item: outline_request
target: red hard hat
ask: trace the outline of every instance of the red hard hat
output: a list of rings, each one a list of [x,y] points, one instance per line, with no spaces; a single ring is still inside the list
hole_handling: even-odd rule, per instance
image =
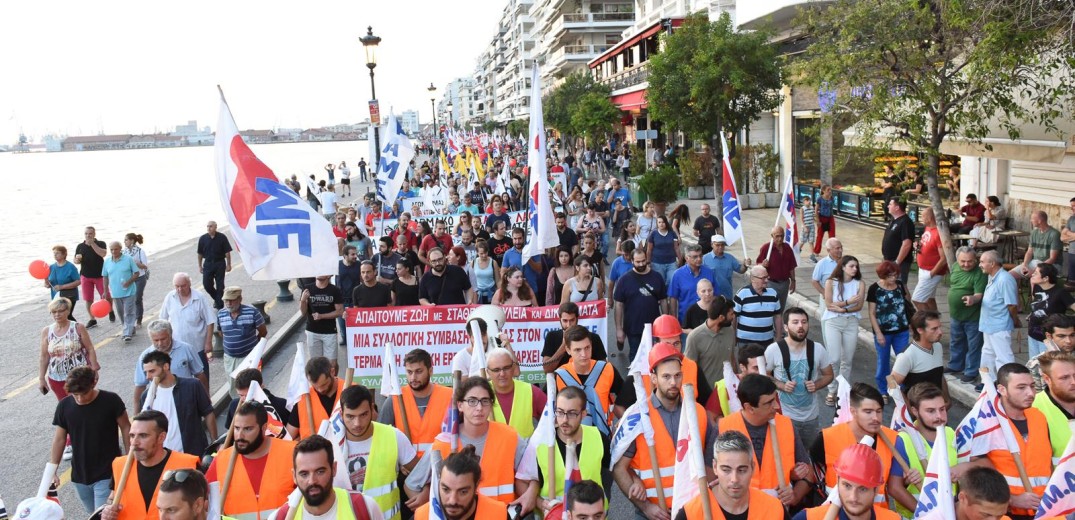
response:
[[[838,476],[859,485],[867,487],[877,487],[884,484],[884,478],[881,458],[873,448],[865,444],[857,443],[844,449],[835,463],[835,469]]]
[[[652,324],[652,333],[654,338],[668,338],[680,336],[682,332],[680,324],[675,316],[665,314],[658,317]]]
[[[683,360],[683,355],[676,347],[669,343],[661,342],[653,346],[650,351],[648,359],[651,371],[653,371],[660,362],[673,357],[679,360]]]

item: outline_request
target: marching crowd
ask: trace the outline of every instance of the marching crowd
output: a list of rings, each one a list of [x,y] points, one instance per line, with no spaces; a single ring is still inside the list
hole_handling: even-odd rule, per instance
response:
[[[221,433],[209,396],[208,359],[215,334],[223,338],[225,371],[231,375],[267,333],[262,314],[242,301],[242,288],[223,282],[231,266],[231,244],[211,221],[197,248],[204,293],[191,288],[192,276],[177,272],[157,318],[145,325],[152,343],[134,362],[132,397],[140,412],[130,417],[119,393],[97,388],[98,363],[89,335],[95,294],[111,300],[129,342],[142,324],[142,295],[150,269],[138,235],[105,246],[88,227],[71,266],[61,245],[47,281],[53,323],[42,331],[40,387],[57,395],[51,462],[71,461],[71,479],[87,511],[111,519],[385,518],[604,518],[614,484],[634,506],[637,518],[819,519],[837,502],[839,519],[912,518],[934,446],[948,451],[957,495],[930,499],[952,501],[958,519],[1034,518],[1051,474],[1068,444],[1075,407],[1075,319],[1064,314],[1075,302],[1058,277],[1061,239],[1075,245],[1072,220],[1061,234],[1036,214],[1026,259],[1008,274],[996,252],[962,247],[949,274],[931,213],[919,238],[899,199],[891,200],[877,283],[865,286],[857,258],[845,254],[836,234],[829,193],[802,207],[803,228],[819,225],[812,282],[821,295],[819,316],[787,304],[799,259],[779,226],[755,258],[735,258],[707,204],[693,223],[684,206],[672,222],[649,203],[636,209],[622,178],[597,179],[597,153],[585,159],[549,159],[549,172],[572,188],[553,185],[559,247],[525,259],[525,232],[508,213],[524,206],[522,159],[500,158],[481,181],[440,174],[439,162],[412,165],[404,200],[426,190],[450,190],[437,212],[385,210],[370,196],[347,208],[335,195],[334,169],[350,196],[350,170],[329,164],[325,190],[309,184],[308,197],[332,223],[340,244],[339,272],[300,281],[300,309],[306,317],[306,391],[298,400],[271,395],[257,367],[240,370],[229,382],[233,398]],[[558,307],[561,329],[545,336],[541,368],[556,386],[522,382],[520,364],[506,336],[488,337],[503,327],[503,313],[474,311],[465,329],[473,343],[453,358],[454,388],[432,382],[434,364],[427,350],[402,345],[403,394],[381,401],[372,390],[341,377],[346,351],[343,318],[347,308],[454,304]],[[973,383],[985,369],[980,385],[993,384],[1020,451],[982,441],[957,454],[957,432],[948,427],[947,372]],[[703,448],[706,491],[673,510],[677,454],[687,418]],[[1029,277],[1035,296],[1029,318],[1032,360],[1026,365],[1013,362],[1011,330],[1021,325],[1015,276]],[[879,358],[875,382],[851,381],[859,319],[868,314]],[[604,299],[609,303],[615,346],[579,324],[579,303]],[[952,355],[944,361],[935,288],[947,273]],[[908,420],[898,432],[882,424],[884,408],[905,401]],[[846,419],[824,428],[819,424],[821,404],[845,406]],[[625,373],[607,360],[612,348],[634,361]],[[85,324],[73,320],[79,298],[91,314]],[[917,245],[918,285],[906,286]],[[824,345],[806,337],[820,320]],[[748,273],[749,284],[735,288],[735,273]],[[651,432],[633,426],[645,415]],[[682,224],[694,240],[680,242]],[[545,415],[554,435],[538,427]],[[246,399],[256,386],[265,399]],[[343,444],[329,440],[336,427]]]

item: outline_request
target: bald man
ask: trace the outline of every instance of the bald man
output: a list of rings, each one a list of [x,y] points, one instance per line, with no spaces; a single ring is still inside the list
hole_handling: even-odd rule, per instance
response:
[[[192,289],[192,279],[186,272],[179,272],[174,275],[172,280],[173,288],[164,298],[159,317],[168,321],[172,326],[173,338],[187,344],[199,351],[199,356],[205,369],[206,381],[208,385],[209,369],[209,357],[213,349],[212,339],[215,325],[216,313],[210,300],[203,292]]]

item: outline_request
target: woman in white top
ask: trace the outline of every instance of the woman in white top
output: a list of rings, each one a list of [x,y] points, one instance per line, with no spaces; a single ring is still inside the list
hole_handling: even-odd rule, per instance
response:
[[[603,280],[593,275],[593,267],[587,258],[580,256],[574,260],[575,276],[568,280],[564,285],[561,302],[570,301],[576,303],[588,301],[594,301],[604,298],[604,291]]]
[[[646,201],[643,206],[643,213],[638,216],[637,221],[638,226],[637,241],[637,245],[643,245],[647,243],[649,236],[657,227],[657,222],[654,205],[651,201]]]
[[[575,228],[584,211],[586,205],[583,196],[581,188],[575,187],[571,192],[565,207],[565,211],[568,217],[568,225],[571,229]]]
[[[852,256],[843,256],[825,283],[824,294],[826,308],[822,316],[823,338],[834,367],[834,373],[841,375],[850,382],[853,356],[856,346],[859,327],[860,311],[863,307],[865,299],[865,286],[861,281],[861,274],[858,260]],[[837,385],[830,385],[830,391],[825,402],[831,406],[835,403],[836,389]]]
[[[486,240],[478,239],[475,244],[477,255],[471,264],[470,274],[471,284],[475,289],[472,304],[488,304],[492,302],[493,295],[497,288],[497,283],[500,278],[500,269],[495,260],[490,255],[489,246]]]
[[[146,284],[149,278],[148,263],[148,259],[145,252],[139,245],[143,243],[143,239],[142,235],[133,233],[126,233],[124,240],[124,248],[123,253],[132,258],[139,270],[139,277],[135,280],[136,290],[136,326],[141,326],[144,312],[143,296]]]

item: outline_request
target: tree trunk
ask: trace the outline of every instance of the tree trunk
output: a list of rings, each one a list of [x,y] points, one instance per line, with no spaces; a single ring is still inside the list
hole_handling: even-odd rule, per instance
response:
[[[948,220],[942,198],[937,185],[937,173],[939,169],[940,157],[939,153],[931,153],[928,160],[929,166],[925,179],[931,206],[935,215],[946,261],[950,272],[956,268],[957,263]]]

